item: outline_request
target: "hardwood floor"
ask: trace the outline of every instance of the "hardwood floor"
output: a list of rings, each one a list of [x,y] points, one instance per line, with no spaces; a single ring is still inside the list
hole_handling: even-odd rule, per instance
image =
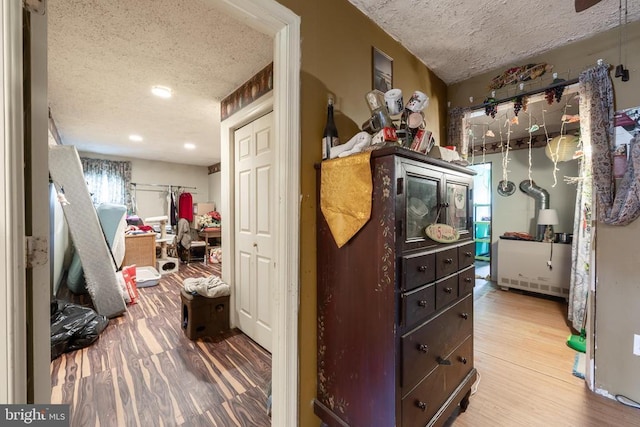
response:
[[[563,300],[536,296],[515,291],[502,291],[493,284],[484,280],[477,280],[474,292],[475,365],[481,376],[477,391],[471,398],[467,411],[456,418],[451,425],[456,427],[533,426],[555,427],[560,426],[598,427],[605,426],[640,426],[640,411],[595,394],[589,391],[584,381],[572,374],[575,351],[566,346],[566,338],[571,332],[565,320],[567,307]]]
[[[265,410],[266,392],[271,374],[271,359],[269,354],[237,330],[215,339],[188,340],[181,329],[179,289],[184,278],[210,276],[214,267],[192,262],[189,266],[181,265],[179,273],[164,276],[157,287],[140,289],[140,301],[123,316],[112,320],[97,342],[85,349],[63,355],[51,363],[52,403],[70,403],[71,426],[270,426]],[[575,351],[566,346],[565,341],[570,332],[566,322],[566,303],[561,300],[524,294],[517,291],[504,292],[486,280],[475,280],[475,365],[481,375],[477,391],[471,398],[467,411],[449,422],[455,427],[536,426],[550,427],[565,426],[587,427],[616,426],[640,426],[640,411],[589,392],[583,380],[571,375]]]
[[[267,388],[271,377],[271,355],[237,330],[212,338],[190,341],[181,329],[181,317],[182,305],[179,294],[184,277],[206,277],[216,272],[217,264],[206,266],[199,262],[180,266],[180,272],[162,276],[158,286],[139,289],[140,298],[137,304],[130,307],[124,315],[112,320],[97,341],[87,348],[62,355],[51,363],[52,403],[70,404],[71,426],[172,426],[176,425],[197,426],[270,426],[270,420],[266,413]]]

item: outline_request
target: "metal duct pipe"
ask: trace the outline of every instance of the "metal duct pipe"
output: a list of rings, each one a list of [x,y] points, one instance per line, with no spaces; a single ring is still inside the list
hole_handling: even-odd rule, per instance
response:
[[[523,180],[519,185],[520,190],[527,194],[533,198],[535,202],[535,216],[536,220],[540,209],[549,209],[549,201],[550,197],[548,191],[536,185],[534,181],[530,180]],[[536,229],[537,231],[536,236],[537,240],[541,240],[541,233],[544,233],[544,226],[542,226],[542,231],[540,230],[541,226],[537,226]],[[537,224],[537,220],[533,222]]]

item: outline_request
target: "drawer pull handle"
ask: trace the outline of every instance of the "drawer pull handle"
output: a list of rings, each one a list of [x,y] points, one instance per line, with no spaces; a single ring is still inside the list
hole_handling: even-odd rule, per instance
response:
[[[426,344],[419,344],[417,347],[418,350],[424,353],[428,353],[429,348],[428,347]]]
[[[466,257],[470,257],[472,256],[472,252],[468,251],[466,253],[465,251],[465,255]]]
[[[422,265],[418,267],[418,271],[421,272],[426,272],[428,270],[428,266],[426,265]]]
[[[437,358],[437,363],[441,365],[446,365],[448,366],[452,364],[451,361],[444,359],[440,357]]]
[[[467,320],[469,316],[468,317],[468,313],[464,312],[462,314],[461,312],[461,317],[466,320]]]
[[[469,283],[473,280],[469,277],[467,277],[466,279],[465,277],[465,282]]]
[[[460,362],[466,365],[467,363],[467,359],[464,357],[460,357]]]
[[[453,289],[454,288],[448,287],[444,289],[444,292],[450,294],[452,293]]]
[[[417,302],[420,307],[427,307],[428,303],[428,301],[426,300],[421,300]]]
[[[423,411],[425,411],[427,407],[427,404],[424,402],[420,401],[416,401],[416,406]]]
[[[447,264],[451,264],[453,263],[453,259],[452,258],[448,258],[444,260],[444,263]]]

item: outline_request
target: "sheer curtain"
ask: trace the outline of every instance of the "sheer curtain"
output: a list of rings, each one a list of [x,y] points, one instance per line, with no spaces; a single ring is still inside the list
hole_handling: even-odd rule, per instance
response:
[[[131,162],[127,161],[116,161],[99,159],[81,158],[84,174],[94,205],[98,205],[102,203],[109,203],[126,205],[128,213],[132,211],[131,194],[130,190],[131,176]]]
[[[640,167],[640,147],[637,136],[630,143],[630,161],[626,172],[617,189],[613,175],[612,151],[614,147],[614,131],[613,90],[608,64],[600,63],[594,67],[584,71],[579,79],[581,138],[585,155],[581,165],[581,177],[577,193],[572,254],[572,271],[568,317],[578,331],[584,324],[586,301],[589,288],[589,263],[596,221],[591,216],[593,209],[592,202],[596,203],[595,209],[599,221],[611,225],[626,225],[640,216],[640,177],[636,174]],[[595,201],[591,194],[595,189]]]

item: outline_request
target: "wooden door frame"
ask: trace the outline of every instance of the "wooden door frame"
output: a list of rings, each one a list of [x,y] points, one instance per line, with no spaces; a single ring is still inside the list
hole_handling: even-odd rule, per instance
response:
[[[0,112],[0,127],[3,131],[2,138],[3,148],[0,152],[0,157],[4,170],[0,179],[2,196],[0,196],[0,270],[3,276],[0,298],[0,307],[3,314],[0,318],[0,335],[6,338],[0,342],[0,403],[26,403],[27,395],[27,363],[25,267],[24,169],[24,150],[22,142],[24,138],[23,121],[23,65],[22,2],[10,1],[0,5],[0,42],[2,47],[3,61],[0,71],[2,78]]]
[[[23,10],[21,2],[10,2],[2,8],[3,83],[2,110],[4,135],[5,173],[3,180],[3,216],[0,264],[5,274],[5,288],[0,297],[0,304],[7,314],[0,323],[0,328],[7,339],[1,346],[5,350],[0,357],[0,383],[7,386],[0,393],[3,402],[18,403],[49,403],[51,398],[50,357],[50,305],[51,291],[48,253],[49,229],[48,135],[47,74],[47,16],[36,12],[28,12],[29,26],[28,34],[23,28]],[[25,253],[28,248],[30,253],[28,266]],[[23,115],[24,107],[30,109]],[[29,86],[24,85],[25,80],[29,82]]]
[[[274,38],[274,88],[271,94],[261,98],[228,118],[221,123],[221,204],[220,209],[224,224],[222,228],[223,280],[233,286],[235,270],[233,259],[235,249],[233,238],[235,231],[233,206],[234,194],[233,178],[234,174],[233,147],[235,130],[274,109],[274,193],[277,198],[275,209],[275,266],[272,302],[273,321],[272,386],[273,405],[272,426],[293,426],[298,424],[298,410],[299,398],[298,385],[299,255],[300,141],[300,17],[274,0],[234,0],[233,5],[229,4],[228,12],[252,27]],[[232,312],[232,320],[237,315]],[[233,311],[236,304],[231,304]]]

